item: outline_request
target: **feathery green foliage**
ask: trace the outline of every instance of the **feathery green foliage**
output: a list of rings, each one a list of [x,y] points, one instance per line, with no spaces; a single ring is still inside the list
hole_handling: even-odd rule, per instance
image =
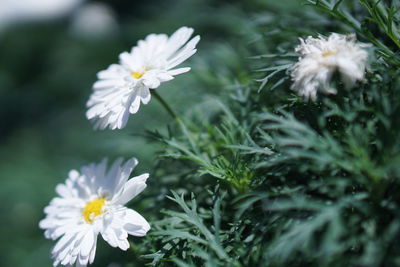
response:
[[[259,10],[248,11],[254,19],[253,41],[246,44],[240,40],[232,43],[243,46],[228,60],[240,62],[243,67],[241,73],[227,65],[222,69],[209,62],[204,62],[210,70],[202,81],[204,87],[217,88],[216,92],[207,97],[170,128],[168,135],[156,132],[150,135],[165,144],[161,160],[175,166],[162,174],[178,177],[169,198],[175,206],[165,205],[161,219],[152,225],[156,230],[145,240],[146,249],[153,252],[145,256],[149,264],[155,266],[173,265],[182,266],[395,266],[400,264],[400,218],[399,214],[400,162],[400,105],[399,2],[370,0],[349,1],[307,0],[301,10],[291,10],[285,15],[264,14]],[[356,33],[361,42],[372,43],[370,64],[365,82],[361,82],[351,90],[345,90],[340,81],[334,81],[338,95],[320,95],[316,102],[307,102],[290,91],[290,70],[296,59],[294,52],[298,37],[331,32]],[[159,186],[171,189],[168,185],[161,182]]]

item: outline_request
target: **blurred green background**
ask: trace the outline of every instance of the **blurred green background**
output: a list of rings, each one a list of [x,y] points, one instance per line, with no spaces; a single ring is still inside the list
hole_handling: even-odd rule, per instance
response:
[[[149,143],[143,136],[147,128],[165,130],[170,118],[154,99],[146,106],[142,106],[139,113],[130,117],[127,128],[117,131],[93,131],[90,123],[85,118],[85,104],[91,92],[91,86],[96,79],[96,73],[111,64],[117,62],[119,53],[128,50],[140,39],[151,33],[171,33],[181,26],[195,27],[195,34],[200,34],[202,38],[196,55],[183,65],[192,67],[192,72],[177,77],[174,81],[162,85],[158,91],[178,113],[189,112],[192,106],[211,94],[218,95],[220,88],[213,86],[207,77],[210,73],[210,66],[220,65],[224,68],[240,68],[231,57],[236,48],[248,45],[241,37],[249,34],[256,19],[248,15],[260,11],[267,12],[258,18],[268,18],[268,14],[285,11],[299,6],[299,0],[274,1],[264,0],[235,1],[229,0],[193,0],[101,1],[59,0],[59,4],[68,3],[69,7],[52,13],[45,6],[47,2],[54,5],[53,0],[2,0],[0,6],[0,44],[0,199],[0,225],[0,266],[50,266],[52,262],[49,257],[53,242],[45,239],[37,224],[43,216],[43,209],[54,196],[55,185],[64,181],[69,170],[91,162],[98,162],[105,156],[113,159],[119,156],[138,158],[140,163],[134,174],[152,172],[157,152],[161,147],[154,143]],[[117,262],[123,252],[110,248],[104,249],[100,246],[95,266],[108,266],[110,253]],[[136,200],[133,204],[138,211],[146,208]],[[144,214],[148,219],[152,214]]]

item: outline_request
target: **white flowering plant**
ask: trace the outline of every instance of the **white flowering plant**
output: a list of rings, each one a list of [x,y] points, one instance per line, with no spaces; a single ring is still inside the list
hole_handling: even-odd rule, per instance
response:
[[[51,253],[55,266],[115,265],[112,257],[96,261],[96,246],[100,236],[108,245],[126,251],[118,264],[126,266],[396,266],[400,264],[399,248],[400,226],[400,198],[397,193],[400,186],[400,77],[400,4],[396,1],[358,0],[303,0],[301,8],[286,10],[264,4],[230,10],[226,14],[240,31],[232,33],[232,25],[220,32],[224,40],[210,41],[206,33],[184,25],[171,34],[150,34],[137,42],[130,51],[121,53],[118,62],[99,72],[87,104],[86,116],[96,130],[119,132],[123,128],[146,126],[136,122],[136,118],[147,111],[141,104],[149,104],[153,95],[164,110],[156,115],[162,117],[165,124],[147,131],[145,147],[155,143],[159,150],[152,160],[150,173],[131,177],[137,161],[134,157],[126,161],[118,158],[110,167],[105,159],[70,172],[66,181],[56,187],[57,195],[45,209],[45,218],[38,224],[45,232],[45,237],[56,241]],[[165,86],[182,86],[178,79],[171,81],[178,75],[190,77],[191,85],[201,89],[201,96],[182,110],[173,100],[175,96],[157,92]],[[129,202],[132,198],[143,200],[146,206],[142,217]],[[137,158],[143,150],[128,149]],[[185,94],[192,88],[177,88]],[[143,191],[144,198],[135,198]]]
[[[154,231],[146,240],[149,249],[156,244],[159,248],[145,257],[152,260],[151,266],[168,266],[170,261],[179,266],[392,266],[399,264],[398,249],[400,199],[396,193],[399,183],[400,144],[397,137],[400,129],[398,125],[400,88],[399,77],[399,4],[395,1],[343,1],[311,0],[303,1],[304,9],[269,19],[261,19],[251,26],[256,27],[246,51],[240,57],[236,46],[225,56],[237,58],[231,68],[217,64],[209,73],[215,73],[211,85],[225,90],[217,93],[218,99],[207,99],[187,115],[181,136],[153,133],[153,137],[167,144],[164,155],[183,164],[179,169],[186,186],[181,186],[168,197],[176,204],[176,209],[166,208],[160,221],[154,222]],[[253,79],[246,79],[243,70]]]

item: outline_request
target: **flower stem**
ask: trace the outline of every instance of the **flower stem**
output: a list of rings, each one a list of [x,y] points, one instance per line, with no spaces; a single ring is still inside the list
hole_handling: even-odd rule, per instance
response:
[[[166,101],[154,90],[153,89],[152,93],[154,96],[165,109],[168,113],[173,119],[178,120],[178,117],[170,107]]]
[[[154,90],[153,89],[152,93],[154,96],[165,109],[172,118],[177,122],[185,136],[187,137],[190,144],[193,150],[199,153],[196,144],[195,146],[195,142],[192,137],[191,134],[185,124],[173,111],[164,99]]]

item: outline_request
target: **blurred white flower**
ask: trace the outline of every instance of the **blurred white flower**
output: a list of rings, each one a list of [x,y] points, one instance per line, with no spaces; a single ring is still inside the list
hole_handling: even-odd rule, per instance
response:
[[[129,249],[128,234],[135,236],[144,236],[150,228],[148,222],[137,212],[124,206],[129,201],[145,189],[148,174],[143,174],[128,180],[133,168],[139,163],[133,158],[124,163],[122,159],[117,159],[106,173],[107,162],[106,158],[99,164],[92,164],[82,167],[80,173],[75,170],[70,171],[69,176],[64,184],[57,185],[56,190],[59,196],[53,199],[45,209],[46,217],[39,224],[40,228],[45,229],[45,237],[54,240],[59,239],[52,251],[52,257],[54,261],[54,266],[60,265],[69,265],[84,266],[94,261],[98,233],[113,247],[118,247],[123,250]]]
[[[306,40],[300,39],[301,43],[295,50],[300,53],[299,61],[295,64],[291,75],[294,82],[291,88],[301,96],[315,100],[317,96],[317,91],[329,94],[335,94],[337,90],[329,85],[333,74],[337,71],[341,74],[341,78],[346,88],[348,89],[354,86],[355,82],[363,80],[369,53],[366,50],[367,44],[358,43],[355,35],[344,35],[333,33],[327,38],[320,36],[316,38],[309,36]]]
[[[98,73],[98,80],[93,86],[94,91],[87,103],[88,110],[86,114],[87,118],[95,121],[94,129],[104,129],[108,127],[111,129],[120,129],[126,126],[129,115],[137,112],[141,103],[146,104],[151,100],[150,89],[156,89],[163,82],[171,80],[177,75],[189,71],[190,67],[180,68],[174,68],[190,57],[197,51],[195,48],[201,37],[197,36],[189,40],[193,32],[193,28],[182,27],[169,37],[164,34],[150,34],[143,40],[138,41],[137,46],[133,47],[130,53],[126,51],[119,55],[120,64],[113,64],[109,68]]]
[[[50,19],[62,16],[67,14],[72,11],[85,0],[0,0],[0,30],[5,28],[12,24],[22,22],[26,22]]]
[[[113,11],[108,5],[101,3],[92,2],[86,4],[77,10],[74,14],[72,18],[72,22],[71,27],[72,33],[83,38],[97,38],[111,35],[118,31],[118,27],[116,19]]]

